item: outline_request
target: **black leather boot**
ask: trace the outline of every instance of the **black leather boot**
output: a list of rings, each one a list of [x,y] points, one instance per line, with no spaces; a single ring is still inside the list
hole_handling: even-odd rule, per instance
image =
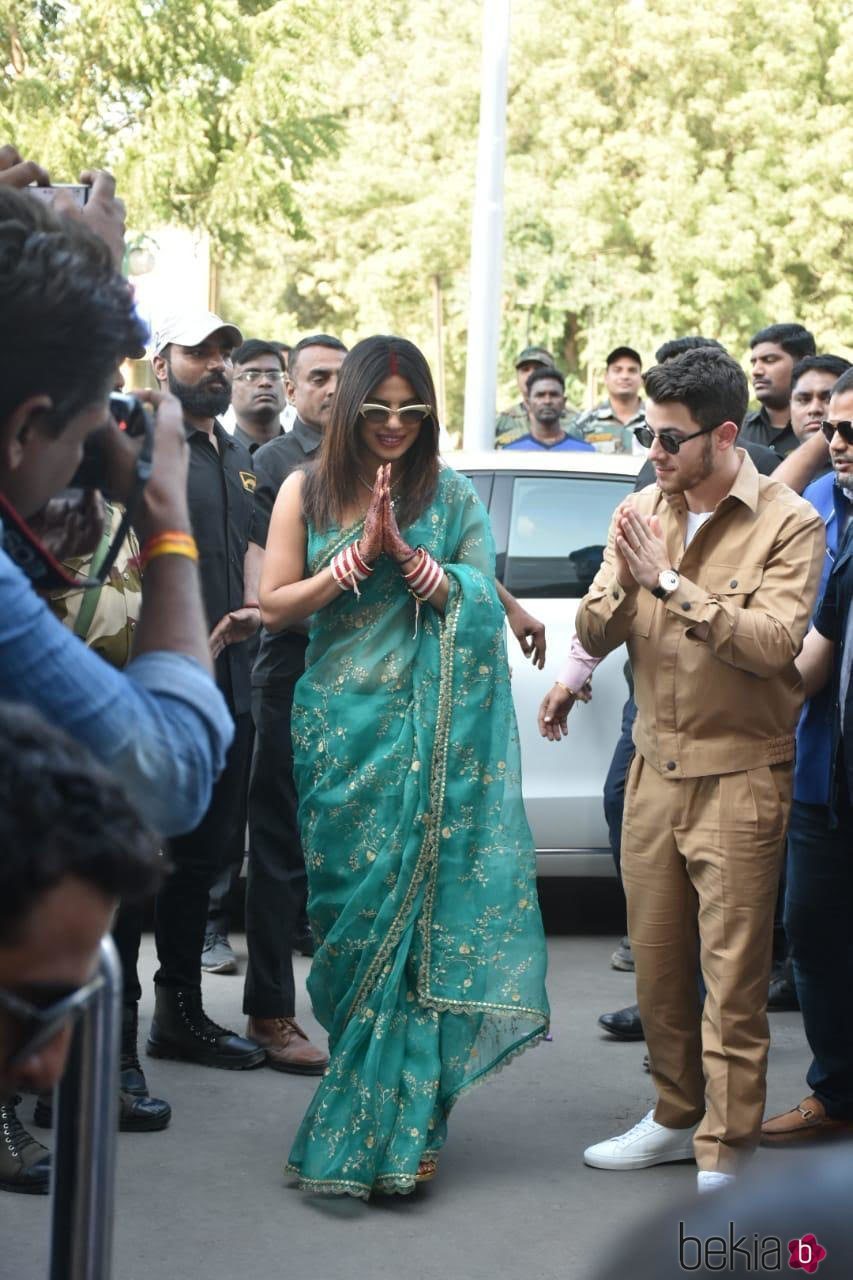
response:
[[[50,1152],[25,1130],[17,1116],[15,1108],[20,1101],[20,1096],[0,1102],[0,1188],[15,1192],[33,1194],[48,1194],[50,1179]]]
[[[123,1132],[154,1132],[162,1130],[169,1124],[171,1117],[171,1105],[166,1101],[146,1095],[142,1096],[129,1093],[120,1089],[118,1094],[119,1108],[118,1128]],[[37,1127],[48,1129],[53,1128],[53,1095],[48,1093],[39,1095],[34,1109],[33,1122]]]
[[[638,1005],[632,1005],[611,1013],[601,1015],[598,1019],[599,1025],[618,1039],[629,1040],[642,1040],[644,1036]]]
[[[201,1065],[226,1069],[247,1069],[262,1066],[266,1059],[265,1050],[251,1040],[245,1039],[215,1024],[203,1011],[200,988],[173,988],[157,985],[156,990],[155,1012],[147,1043],[147,1051],[150,1056],[194,1062]]]
[[[149,1096],[147,1084],[138,1056],[138,1004],[123,1005],[122,1019],[120,1069],[120,1098],[119,1129],[126,1132],[149,1132],[162,1130],[169,1124],[171,1117],[171,1107],[167,1101]]]
[[[121,1045],[120,1056],[120,1087],[123,1092],[142,1097],[148,1096],[148,1086],[138,1056],[138,1004],[127,1004],[122,1007]]]
[[[171,1108],[169,1102],[149,1096],[146,1080],[138,1059],[137,1045],[138,1009],[135,1004],[122,1007],[122,1021],[119,1089],[119,1129],[123,1132],[157,1132],[168,1126],[171,1118]],[[53,1097],[51,1093],[38,1095],[33,1118],[37,1126],[49,1129],[53,1127]]]

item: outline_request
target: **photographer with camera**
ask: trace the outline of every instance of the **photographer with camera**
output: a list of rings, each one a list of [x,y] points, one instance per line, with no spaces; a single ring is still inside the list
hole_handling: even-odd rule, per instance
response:
[[[132,657],[135,629],[140,617],[142,594],[139,542],[127,522],[127,513],[119,504],[106,500],[106,518],[100,540],[91,555],[69,556],[62,564],[75,580],[95,578],[102,585],[85,588],[73,587],[49,593],[49,603],[53,613],[87,645],[113,666],[122,670]],[[124,1132],[150,1132],[166,1129],[172,1116],[169,1102],[151,1096],[138,1058],[138,1010],[141,994],[137,965],[144,917],[144,903],[138,900],[121,902],[110,930],[122,965],[122,994],[120,1065],[117,1082],[119,1129]],[[120,428],[132,436],[147,435],[149,424],[138,398],[120,394],[125,382],[118,371],[109,407]],[[84,449],[84,461],[74,478],[74,484],[98,484],[99,450]],[[33,1118],[36,1126],[53,1128],[53,1093],[43,1091],[38,1098]],[[145,441],[140,455],[149,455],[149,441]],[[99,494],[98,489],[84,488],[84,495]],[[41,1162],[43,1169],[49,1161],[46,1153]]]
[[[156,440],[149,478],[138,500],[134,523],[147,563],[142,613],[136,630],[133,659],[123,674],[112,669],[65,630],[39,598],[36,590],[71,584],[28,526],[73,479],[88,438],[98,431],[112,497],[127,504],[138,490],[137,449],[108,414],[107,401],[119,361],[130,351],[141,352],[145,335],[126,282],[115,273],[109,250],[83,226],[59,216],[27,195],[0,188],[0,512],[4,542],[0,555],[0,697],[29,703],[82,742],[118,775],[129,795],[156,829],[167,835],[189,829],[203,816],[234,729],[214,682],[186,496],[188,453],[178,403],[167,395],[145,393],[157,411]]]
[[[133,430],[122,431],[106,407],[119,361],[129,352],[142,354],[145,331],[135,313],[129,287],[115,271],[112,251],[77,218],[70,219],[0,182],[0,620],[0,698],[27,703],[87,747],[108,766],[152,826],[168,836],[193,828],[204,814],[233,733],[233,722],[211,677],[212,665],[187,502],[188,453],[179,404],[169,395],[145,393],[156,413],[155,428],[135,406]],[[141,613],[134,634],[131,661],[121,673],[90,651],[51,614],[37,592],[76,585],[55,557],[92,552],[101,536],[97,502],[65,490],[79,474],[83,458],[90,477],[117,502],[130,506],[146,567]],[[6,1189],[16,1189],[17,1173],[13,1167],[2,1180]]]

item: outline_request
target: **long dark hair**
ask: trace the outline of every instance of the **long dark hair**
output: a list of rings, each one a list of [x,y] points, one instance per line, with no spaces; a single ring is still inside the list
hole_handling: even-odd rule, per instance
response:
[[[410,525],[430,503],[437,485],[439,428],[436,407],[436,393],[427,361],[416,346],[402,337],[378,335],[360,341],[350,351],[342,364],[328,424],[316,462],[307,470],[303,493],[303,514],[316,528],[322,530],[340,521],[346,508],[354,503],[359,489],[359,444],[360,408],[389,376],[396,374],[410,382],[417,401],[432,406],[432,413],[424,419],[416,439],[404,458],[404,470],[397,493],[397,515],[401,528]]]

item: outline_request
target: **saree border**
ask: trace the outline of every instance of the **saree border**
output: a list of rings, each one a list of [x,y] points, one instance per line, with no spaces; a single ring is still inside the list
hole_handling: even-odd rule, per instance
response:
[[[289,1163],[284,1166],[284,1174],[296,1176],[300,1190],[320,1195],[347,1195],[367,1201],[373,1193],[408,1195],[413,1193],[418,1185],[418,1178],[413,1174],[391,1174],[378,1176],[372,1184],[355,1180],[317,1179],[302,1174],[296,1166]]]

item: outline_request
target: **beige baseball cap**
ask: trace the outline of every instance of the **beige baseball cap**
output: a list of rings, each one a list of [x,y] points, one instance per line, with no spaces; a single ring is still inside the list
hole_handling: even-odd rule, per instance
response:
[[[219,330],[225,330],[234,342],[235,347],[241,345],[243,340],[241,331],[235,326],[224,321],[214,313],[204,310],[193,310],[189,309],[170,314],[157,323],[154,329],[149,352],[152,357],[161,353],[165,347],[171,343],[176,343],[183,346],[194,346]]]

